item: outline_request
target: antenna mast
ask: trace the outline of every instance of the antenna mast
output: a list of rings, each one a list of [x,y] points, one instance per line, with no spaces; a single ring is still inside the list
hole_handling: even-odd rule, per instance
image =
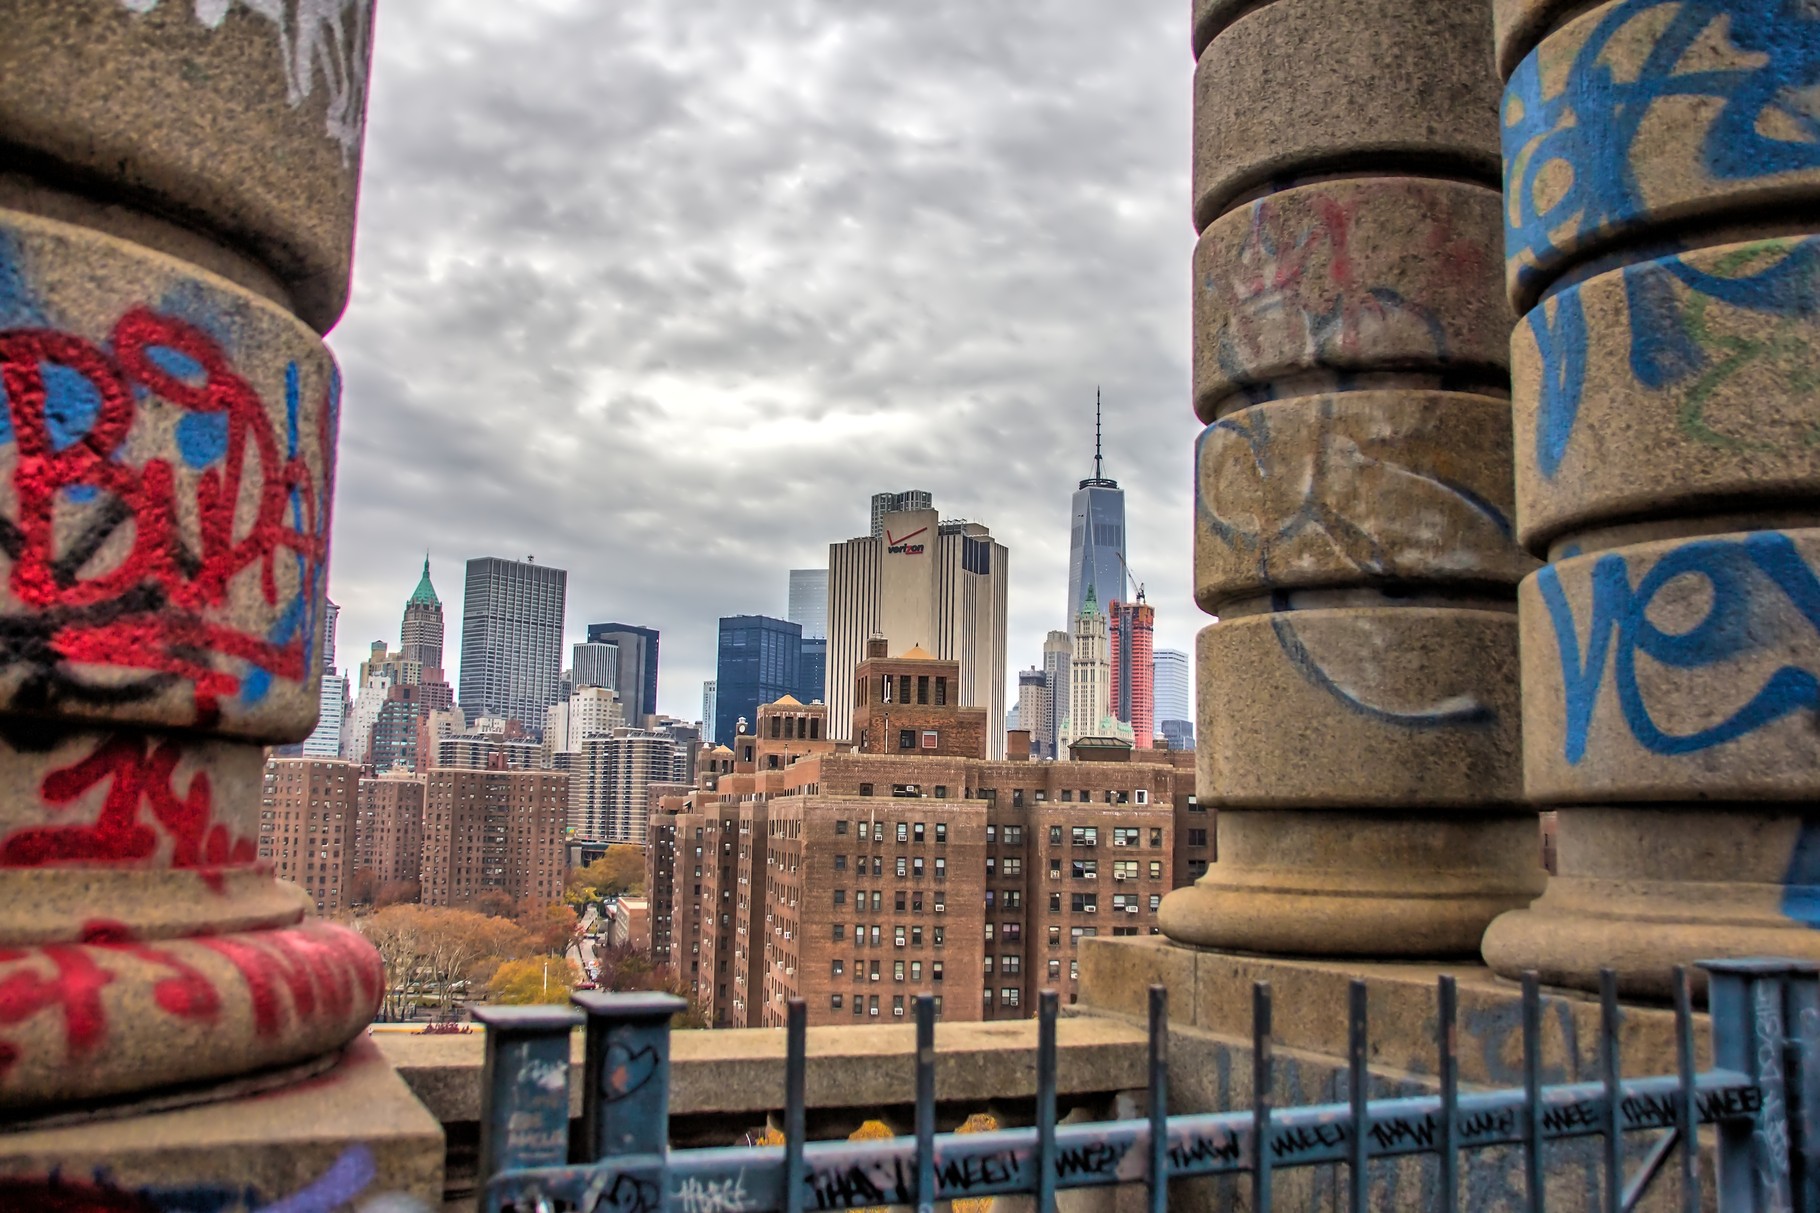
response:
[[[1102,479],[1101,424],[1101,411],[1100,390],[1096,385],[1095,466],[1094,476],[1096,480]]]

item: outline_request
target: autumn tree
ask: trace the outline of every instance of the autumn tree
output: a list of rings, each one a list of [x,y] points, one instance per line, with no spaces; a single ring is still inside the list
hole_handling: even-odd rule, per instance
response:
[[[500,889],[489,888],[483,891],[468,902],[466,908],[482,915],[493,917],[509,918],[514,914],[517,907],[511,895]]]
[[[387,1019],[403,1019],[425,997],[446,1008],[458,984],[470,980],[478,970],[501,959],[529,957],[536,950],[529,935],[510,919],[487,916],[468,910],[396,905],[378,911],[357,923],[379,952],[385,968],[386,991],[382,1009]]]
[[[575,910],[564,904],[552,904],[538,905],[531,903],[523,907],[516,921],[518,926],[525,931],[536,951],[557,955],[563,955],[573,942],[578,924],[578,917]]]
[[[488,985],[489,998],[492,1002],[516,1005],[545,1003],[566,1004],[573,989],[580,979],[580,970],[574,961],[564,958],[546,956],[537,958],[510,960],[499,966]]]
[[[381,908],[398,904],[417,903],[420,897],[420,882],[415,880],[386,881],[379,885],[374,895],[373,904]]]
[[[645,881],[644,848],[631,844],[616,844],[609,847],[601,857],[570,873],[565,888],[565,902],[580,911],[588,904],[604,898],[643,894]]]
[[[348,902],[352,905],[370,905],[374,903],[380,886],[375,871],[370,867],[362,866],[354,869],[350,876]]]

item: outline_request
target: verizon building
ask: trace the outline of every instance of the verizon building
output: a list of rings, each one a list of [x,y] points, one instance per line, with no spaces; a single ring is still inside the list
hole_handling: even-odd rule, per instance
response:
[[[989,758],[1004,757],[1003,723],[1006,710],[1008,549],[993,540],[987,527],[973,522],[941,521],[933,508],[889,512],[880,519],[877,534],[830,545],[828,588],[828,645],[827,690],[829,732],[837,741],[850,739],[855,670],[865,655],[868,638],[883,637],[893,658],[916,646],[939,659],[959,662],[959,705],[987,709]]]

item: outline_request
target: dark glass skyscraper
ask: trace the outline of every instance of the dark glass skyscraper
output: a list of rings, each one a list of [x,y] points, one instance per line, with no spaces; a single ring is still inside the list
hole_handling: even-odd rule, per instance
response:
[[[802,637],[799,623],[760,615],[740,615],[720,618],[716,682],[716,709],[715,736],[725,745],[737,734],[737,722],[743,717],[751,728],[756,726],[758,705],[778,700],[787,694],[799,697]]]
[[[1124,494],[1117,481],[1102,475],[1100,408],[1096,391],[1096,435],[1093,477],[1080,481],[1078,490],[1073,494],[1067,615],[1070,626],[1082,609],[1091,588],[1103,614],[1107,603],[1125,598],[1126,556]]]
[[[628,726],[641,727],[644,717],[657,714],[657,693],[660,632],[654,629],[620,623],[589,624],[586,642],[612,644],[618,647],[617,691]]]

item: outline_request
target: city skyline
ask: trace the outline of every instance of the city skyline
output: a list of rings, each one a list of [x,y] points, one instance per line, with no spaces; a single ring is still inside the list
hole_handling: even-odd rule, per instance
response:
[[[867,531],[866,496],[911,487],[930,491],[952,516],[983,519],[1018,559],[1007,621],[1012,670],[1035,660],[1066,596],[1070,491],[1088,471],[1094,386],[1106,400],[1106,465],[1126,490],[1129,560],[1159,612],[1158,646],[1191,651],[1192,444],[1199,428],[1190,411],[1188,171],[1190,66],[1177,11],[1125,13],[1075,0],[1045,9],[1040,23],[1018,8],[827,8],[747,32],[738,53],[704,77],[697,56],[725,57],[701,9],[639,3],[512,11],[513,37],[501,41],[492,9],[404,0],[385,16],[411,38],[377,36],[352,303],[329,341],[343,369],[344,402],[328,593],[345,607],[342,641],[349,655],[392,633],[427,546],[451,625],[463,609],[457,568],[471,556],[529,554],[571,572],[564,652],[597,620],[624,619],[664,631],[659,710],[695,718],[721,615],[787,613],[785,571],[823,565],[828,544]],[[877,138],[905,122],[942,132],[933,144]],[[782,190],[801,190],[801,205],[762,204]]]

